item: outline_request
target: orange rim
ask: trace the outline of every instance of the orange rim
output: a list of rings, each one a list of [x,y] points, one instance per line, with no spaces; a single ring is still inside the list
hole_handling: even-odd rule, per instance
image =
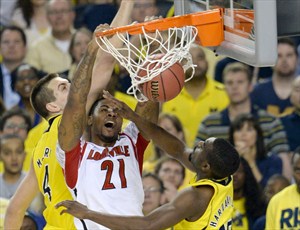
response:
[[[220,45],[223,40],[224,42],[224,32],[223,13],[223,9],[216,9],[195,13],[177,16],[169,18],[158,19],[147,22],[140,23],[119,27],[104,31],[98,32],[96,33],[96,37],[100,37],[111,36],[117,33],[123,33],[127,32],[131,35],[142,34],[144,29],[146,33],[154,32],[157,30],[162,31],[167,30],[175,27],[179,28],[187,26],[195,26],[198,30],[198,37],[197,41],[200,45],[205,46],[216,46]]]

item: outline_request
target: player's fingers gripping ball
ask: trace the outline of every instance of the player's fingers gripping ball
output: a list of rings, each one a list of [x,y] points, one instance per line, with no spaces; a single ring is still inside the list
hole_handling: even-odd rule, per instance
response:
[[[163,102],[168,101],[176,97],[181,91],[184,85],[185,77],[184,70],[182,66],[178,61],[168,68],[160,73],[149,81],[143,83],[138,86],[144,96],[146,96],[149,100],[154,101]],[[137,74],[140,78],[147,76],[151,70],[159,69],[162,65],[159,61],[155,62],[146,62],[141,70]],[[163,56],[163,54],[155,55],[154,59],[157,60]]]

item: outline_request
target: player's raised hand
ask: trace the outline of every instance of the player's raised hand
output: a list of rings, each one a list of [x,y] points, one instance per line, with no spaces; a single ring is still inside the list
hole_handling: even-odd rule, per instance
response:
[[[133,116],[137,116],[137,114],[127,105],[124,102],[120,101],[111,95],[108,91],[104,90],[103,93],[103,97],[106,99],[111,101],[114,105],[116,112],[121,116],[126,119],[131,120],[135,117]]]

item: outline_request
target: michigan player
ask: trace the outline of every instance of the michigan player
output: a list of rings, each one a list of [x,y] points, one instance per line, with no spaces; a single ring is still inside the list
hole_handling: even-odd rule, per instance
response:
[[[69,94],[70,84],[66,79],[60,77],[56,74],[51,74],[41,80],[36,86],[32,94],[32,103],[36,111],[42,116],[49,121],[49,127],[36,147],[34,153],[32,165],[28,174],[12,199],[6,213],[5,222],[5,229],[19,229],[21,225],[24,215],[26,209],[39,189],[43,195],[46,207],[44,214],[47,224],[45,229],[74,229],[73,220],[68,215],[60,216],[58,211],[54,209],[54,205],[58,202],[65,199],[72,199],[64,182],[64,178],[62,170],[56,159],[55,150],[57,139],[58,125]],[[112,73],[115,61],[112,56],[103,52],[100,48],[97,53],[98,46],[94,40],[89,45],[86,54],[80,63],[74,77],[74,81],[77,79],[84,86],[86,76],[90,76],[93,71],[93,85],[90,90],[87,105],[87,112],[96,99],[103,88],[105,88],[109,81]],[[119,10],[111,26],[120,26],[129,23],[130,15],[133,6],[133,2],[129,0],[122,0]],[[118,40],[114,40],[116,46],[122,45]],[[104,29],[107,27],[104,26],[97,29]],[[96,52],[97,55],[96,62],[95,60]],[[94,60],[96,66],[93,67]]]
[[[107,92],[103,95],[113,101],[118,109],[117,112],[125,118],[134,122],[140,130],[147,134],[154,142],[158,146],[175,158],[179,160],[187,167],[197,173],[195,181],[190,187],[183,190],[179,193],[173,201],[162,206],[144,217],[135,216],[133,217],[124,217],[105,214],[89,210],[86,206],[74,201],[63,201],[57,205],[58,208],[63,207],[67,208],[61,213],[69,213],[81,219],[88,219],[112,229],[124,229],[125,226],[136,229],[165,229],[183,221],[174,228],[183,229],[230,229],[231,225],[231,219],[233,208],[233,190],[232,175],[237,169],[239,165],[239,155],[232,145],[223,139],[217,138],[209,138],[205,142],[201,141],[193,150],[187,148],[181,141],[158,126],[145,120],[145,119],[139,116],[123,103],[113,98]]]

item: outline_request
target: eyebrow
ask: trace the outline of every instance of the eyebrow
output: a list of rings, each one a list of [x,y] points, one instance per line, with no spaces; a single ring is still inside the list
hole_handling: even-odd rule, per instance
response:
[[[103,104],[99,106],[102,107],[111,108],[107,105],[105,104]]]

